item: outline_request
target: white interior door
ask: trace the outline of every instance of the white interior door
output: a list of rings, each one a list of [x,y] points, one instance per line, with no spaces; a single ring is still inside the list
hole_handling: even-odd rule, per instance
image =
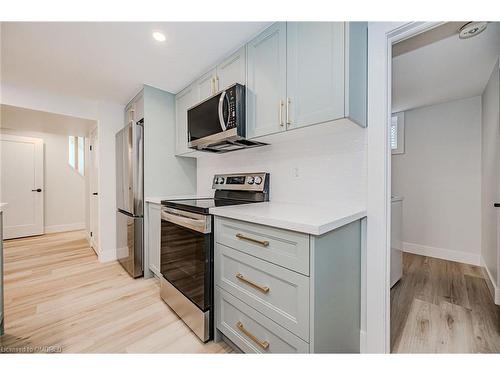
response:
[[[90,165],[89,171],[90,185],[90,229],[91,233],[90,237],[91,245],[97,254],[99,252],[98,243],[98,212],[99,208],[98,199],[98,156],[99,158],[98,149],[98,136],[97,127],[90,133],[90,149],[89,153]]]
[[[44,171],[43,139],[32,138],[9,135],[0,135],[1,150],[1,194],[0,201],[9,204],[4,213],[4,239],[23,237],[44,234],[44,187],[43,183]]]

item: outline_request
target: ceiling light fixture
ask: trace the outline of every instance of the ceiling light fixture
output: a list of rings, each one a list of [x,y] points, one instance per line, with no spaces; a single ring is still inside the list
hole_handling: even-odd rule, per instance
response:
[[[460,28],[459,33],[459,38],[462,39],[467,39],[475,36],[478,35],[485,30],[487,26],[487,22],[469,22]]]
[[[156,31],[152,33],[153,38],[157,41],[160,42],[164,42],[166,39],[165,35],[162,32]]]

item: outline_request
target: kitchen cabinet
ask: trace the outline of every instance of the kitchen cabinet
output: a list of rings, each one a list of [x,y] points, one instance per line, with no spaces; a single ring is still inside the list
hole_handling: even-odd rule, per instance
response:
[[[146,211],[147,217],[147,224],[146,239],[145,243],[148,254],[148,267],[156,276],[160,276],[160,254],[161,232],[161,205],[158,203],[148,202]]]
[[[144,118],[144,99],[143,90],[141,90],[127,105],[125,108],[125,123],[132,121],[136,122]]]
[[[354,221],[319,236],[216,216],[215,221],[215,247],[214,264],[216,327],[216,338],[227,337],[245,353],[335,353],[360,351],[360,326],[362,219]]]
[[[195,152],[188,148],[187,117],[187,110],[198,102],[200,88],[198,83],[188,87],[176,95],[175,99],[176,119],[176,155],[184,155]]]
[[[193,156],[197,153],[187,148],[187,108],[197,104],[234,83],[246,84],[246,120],[247,138],[253,138],[340,119],[347,118],[365,128],[367,123],[367,22],[276,22],[240,49],[213,68],[176,96],[177,155],[186,156]]]
[[[362,127],[366,127],[367,89],[367,22],[290,22],[273,24],[247,45],[247,137],[252,138],[343,118],[348,118]]]
[[[203,101],[211,96],[216,93],[216,69],[212,69],[201,77],[196,81],[196,88],[198,97],[196,102],[193,105]]]
[[[344,117],[344,23],[338,22],[288,22],[287,27],[287,112],[286,120],[287,130],[333,120]]]
[[[284,111],[286,96],[286,23],[279,22],[272,25],[253,40],[247,44],[247,76],[246,111],[247,137],[251,138],[279,132],[285,130]]]
[[[244,85],[246,84],[246,50],[245,45],[235,53],[230,56],[217,66],[216,71],[216,92],[220,91],[236,83]]]

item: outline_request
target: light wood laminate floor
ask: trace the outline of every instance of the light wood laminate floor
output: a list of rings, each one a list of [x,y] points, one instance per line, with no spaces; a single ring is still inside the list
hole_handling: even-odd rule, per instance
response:
[[[422,256],[403,253],[403,277],[391,290],[391,351],[397,353],[500,353],[500,307],[494,303],[480,267]]]
[[[159,297],[159,283],[154,279],[132,279],[117,262],[101,264],[87,242],[84,232],[77,231],[4,241],[5,335],[0,338],[0,346],[11,351],[28,347],[43,351],[45,347],[53,347],[56,352],[60,347],[63,352],[134,353],[220,353],[232,351],[225,343],[213,343],[203,344]]]

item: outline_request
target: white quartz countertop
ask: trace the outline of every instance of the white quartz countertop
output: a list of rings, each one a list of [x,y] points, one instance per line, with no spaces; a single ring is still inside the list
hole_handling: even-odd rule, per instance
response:
[[[166,200],[174,200],[193,199],[197,199],[214,198],[212,197],[201,197],[197,195],[171,195],[173,196],[153,197],[147,197],[145,198],[145,202],[152,203],[161,204],[161,201]]]
[[[362,218],[366,216],[366,208],[363,206],[351,205],[343,203],[334,204],[329,204],[322,206],[316,206],[301,204],[296,204],[266,202],[260,203],[218,207],[211,208],[209,212],[214,215],[290,230],[315,235],[320,235]]]

